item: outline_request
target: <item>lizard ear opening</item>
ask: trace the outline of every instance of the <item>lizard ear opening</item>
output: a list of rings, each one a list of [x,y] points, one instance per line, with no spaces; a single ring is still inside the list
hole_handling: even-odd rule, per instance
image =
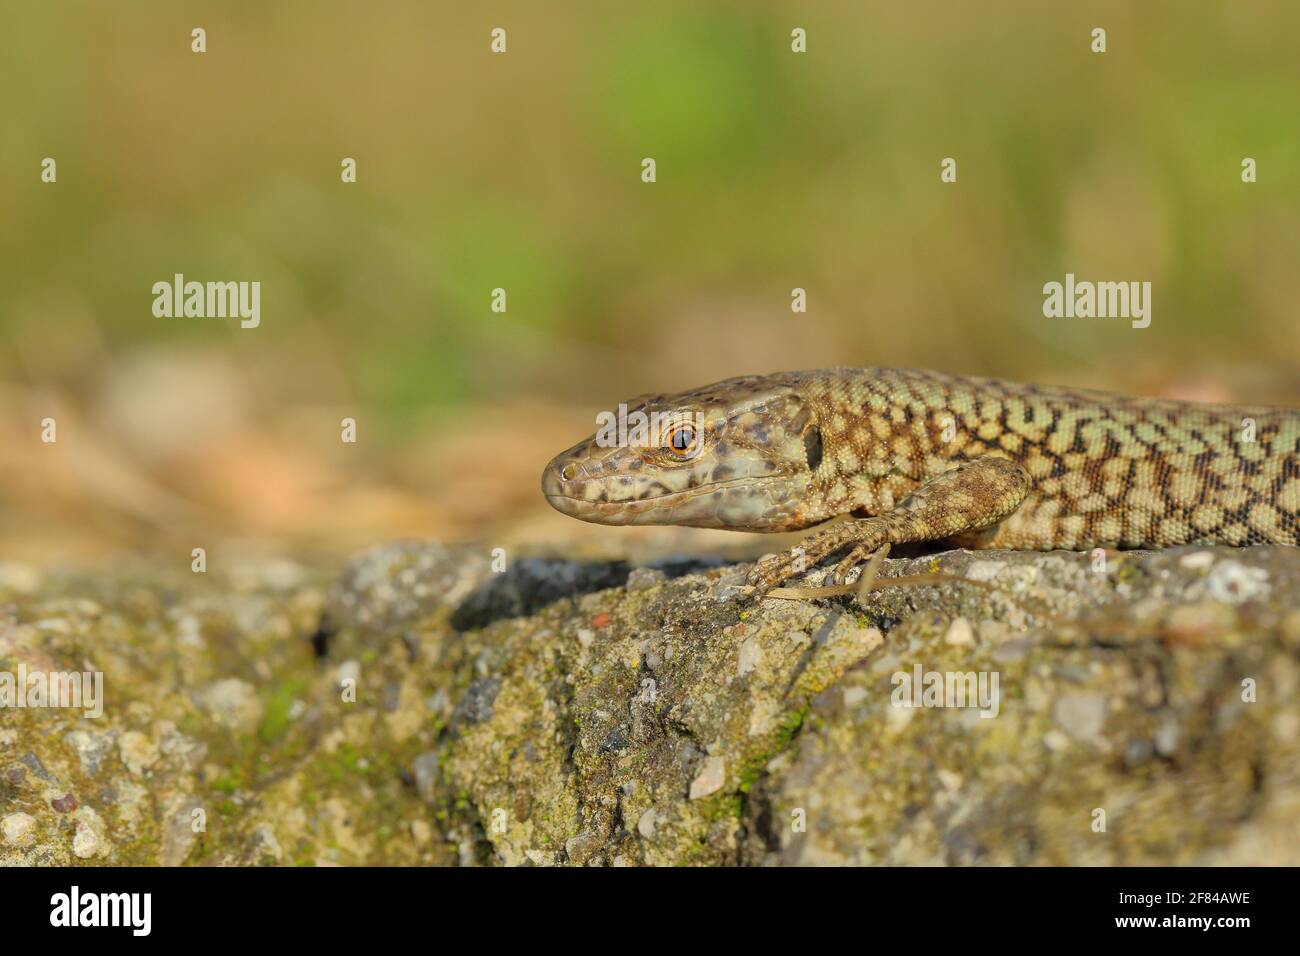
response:
[[[803,434],[803,441],[810,471],[816,471],[822,461],[823,453],[820,430],[814,425]]]

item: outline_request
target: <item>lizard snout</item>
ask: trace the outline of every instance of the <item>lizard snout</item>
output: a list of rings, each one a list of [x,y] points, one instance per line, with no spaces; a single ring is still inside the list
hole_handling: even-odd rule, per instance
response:
[[[583,464],[569,451],[558,455],[547,464],[542,473],[541,488],[549,503],[560,512],[573,517],[585,518],[591,510],[588,500],[592,489],[591,478]]]

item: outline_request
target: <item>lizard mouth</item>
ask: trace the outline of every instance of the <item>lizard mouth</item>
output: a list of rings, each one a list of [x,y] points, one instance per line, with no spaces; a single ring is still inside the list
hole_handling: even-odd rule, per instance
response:
[[[548,470],[543,483],[544,494],[550,504],[561,513],[583,520],[606,524],[659,523],[671,523],[671,511],[679,508],[692,500],[712,495],[745,485],[748,490],[758,492],[772,483],[790,477],[784,474],[776,474],[758,478],[739,477],[683,490],[618,501],[594,500],[567,494],[560,490],[558,477]],[[648,512],[654,512],[653,517],[643,518]]]

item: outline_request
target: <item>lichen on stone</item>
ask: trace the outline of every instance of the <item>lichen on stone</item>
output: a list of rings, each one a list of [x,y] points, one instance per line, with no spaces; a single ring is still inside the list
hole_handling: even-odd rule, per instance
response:
[[[101,671],[105,684],[103,717],[63,708],[5,708],[0,726],[0,864],[400,865],[1143,864],[1300,862],[1300,555],[1292,548],[1193,548],[1108,555],[1100,568],[1089,554],[953,551],[884,561],[879,589],[860,597],[741,602],[744,567],[685,560],[653,566],[532,556],[497,574],[486,550],[407,541],[361,554],[339,576],[281,563],[272,574],[167,575],[145,567],[89,575],[37,572],[9,564],[0,578],[0,670]],[[994,686],[994,710],[942,695]]]

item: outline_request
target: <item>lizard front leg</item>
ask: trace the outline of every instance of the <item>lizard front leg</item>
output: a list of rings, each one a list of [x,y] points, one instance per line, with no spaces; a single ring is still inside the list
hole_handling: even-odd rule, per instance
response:
[[[1008,517],[1021,505],[1030,490],[1031,480],[1022,467],[1009,459],[990,457],[964,462],[921,485],[886,514],[845,522],[817,532],[792,549],[755,564],[747,581],[753,588],[752,597],[758,597],[831,554],[851,545],[852,550],[833,572],[840,581],[847,572],[885,544],[897,545],[910,542],[933,541],[984,529]]]

